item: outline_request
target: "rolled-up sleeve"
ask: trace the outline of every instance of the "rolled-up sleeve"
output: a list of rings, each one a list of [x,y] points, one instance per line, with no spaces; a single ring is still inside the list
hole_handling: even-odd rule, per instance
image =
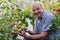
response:
[[[46,31],[51,30],[50,27],[51,23],[55,18],[55,16],[50,16],[52,17],[47,17],[45,20],[44,24],[42,26],[42,32]]]

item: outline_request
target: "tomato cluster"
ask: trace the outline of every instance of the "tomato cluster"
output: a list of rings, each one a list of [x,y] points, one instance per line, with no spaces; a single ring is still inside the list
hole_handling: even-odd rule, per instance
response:
[[[26,31],[27,29],[28,28],[24,25],[16,25],[16,21],[13,21],[14,27],[13,26],[11,34],[15,34],[19,32],[22,32],[23,30]]]

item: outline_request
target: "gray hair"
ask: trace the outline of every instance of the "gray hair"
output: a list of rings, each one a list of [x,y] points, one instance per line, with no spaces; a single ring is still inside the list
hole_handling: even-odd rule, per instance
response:
[[[31,6],[35,5],[33,4],[39,4],[42,8],[43,6],[43,4],[41,2],[37,1],[36,1],[34,2],[33,2]]]

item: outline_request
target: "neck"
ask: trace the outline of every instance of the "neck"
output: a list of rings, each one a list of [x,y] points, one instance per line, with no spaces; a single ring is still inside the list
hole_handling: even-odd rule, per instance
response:
[[[38,19],[42,20],[42,18],[43,12],[42,15],[38,17]]]
[[[37,18],[40,20],[42,20],[42,16],[41,16]]]

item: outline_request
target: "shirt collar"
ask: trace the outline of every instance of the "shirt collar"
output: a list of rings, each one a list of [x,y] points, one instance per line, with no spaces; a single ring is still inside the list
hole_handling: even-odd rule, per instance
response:
[[[43,12],[42,17],[43,20],[45,17],[45,12]]]

